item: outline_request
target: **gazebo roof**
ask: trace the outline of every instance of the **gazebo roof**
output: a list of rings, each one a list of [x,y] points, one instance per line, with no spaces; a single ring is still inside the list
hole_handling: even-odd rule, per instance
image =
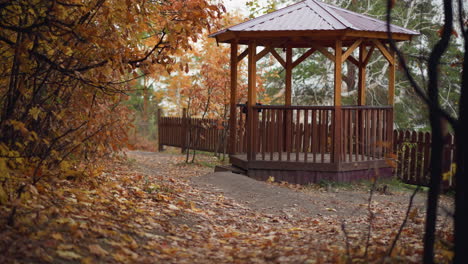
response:
[[[386,26],[386,22],[331,5],[314,0],[305,0],[270,13],[225,29],[210,35],[210,37],[215,37],[219,42],[230,43],[233,39],[237,38],[241,44],[247,44],[247,40],[258,39],[260,45],[265,44],[277,46],[281,43],[285,43],[284,37],[290,37],[289,43],[299,47],[305,41],[297,37],[306,37],[308,40],[313,39],[326,41],[339,38],[343,39],[345,45],[346,39],[350,40],[360,38],[372,38],[387,39]],[[391,25],[391,31],[395,40],[408,40],[414,35],[418,35],[418,32],[406,29],[395,25]],[[278,42],[281,38],[283,42]]]

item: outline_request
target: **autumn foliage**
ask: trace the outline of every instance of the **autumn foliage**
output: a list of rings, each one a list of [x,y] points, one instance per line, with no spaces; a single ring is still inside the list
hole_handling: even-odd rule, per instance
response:
[[[99,160],[103,157],[107,157],[126,146],[129,121],[129,110],[121,103],[127,98],[126,93],[129,89],[128,81],[140,74],[136,69],[152,64],[158,64],[168,69],[175,66],[173,56],[177,51],[190,49],[193,42],[219,18],[224,7],[201,0],[186,1],[176,0],[163,1],[93,0],[78,1],[74,0],[15,0],[0,2],[0,108],[0,206],[9,210],[8,224],[13,225],[16,210],[29,207],[27,202],[33,195],[40,195],[39,183],[44,179],[48,181],[59,178],[73,179],[85,176],[91,176],[98,172]]]

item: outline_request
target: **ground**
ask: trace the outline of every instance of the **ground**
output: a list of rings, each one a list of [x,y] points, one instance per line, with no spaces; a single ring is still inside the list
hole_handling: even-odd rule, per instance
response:
[[[413,207],[408,215],[408,221],[394,250],[389,254],[388,250],[405,216],[412,190],[391,185],[385,190],[379,181],[369,204],[369,184],[357,184],[339,185],[332,183],[303,187],[284,184],[260,182],[241,175],[226,173],[213,173],[213,167],[199,165],[212,163],[215,158],[211,156],[198,156],[199,164],[184,164],[184,155],[135,151],[129,152],[122,158],[109,164],[102,174],[86,184],[87,190],[77,189],[79,179],[58,181],[50,185],[38,186],[39,191],[43,188],[52,188],[60,190],[49,196],[38,196],[36,200],[41,206],[34,214],[24,214],[15,228],[7,227],[0,231],[0,263],[35,263],[39,262],[62,263],[250,263],[345,263],[350,259],[359,262],[381,263],[384,256],[390,255],[386,263],[419,263],[421,259],[424,209],[424,193],[416,195]],[[451,197],[442,197],[437,252],[439,262],[447,262],[450,258],[451,228],[449,218],[452,202]]]

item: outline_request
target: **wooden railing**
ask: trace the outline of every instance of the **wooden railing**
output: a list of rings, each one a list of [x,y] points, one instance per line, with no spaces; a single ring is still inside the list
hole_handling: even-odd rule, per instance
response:
[[[245,153],[252,151],[251,157],[258,160],[279,160],[301,162],[317,162],[322,163],[359,161],[381,159],[390,151],[386,146],[390,146],[392,131],[392,107],[369,107],[349,106],[338,108],[330,106],[253,106],[254,129],[251,150],[247,149],[246,130],[247,115],[245,106],[240,105],[239,109],[236,140],[236,153]],[[335,120],[340,120],[336,136],[334,130]],[[338,112],[340,118],[335,117]]]
[[[341,161],[347,162],[382,159],[391,151],[393,127],[393,112],[391,107],[373,107],[367,106],[357,107],[353,106],[349,107],[347,106],[342,108],[341,140],[342,142]]]

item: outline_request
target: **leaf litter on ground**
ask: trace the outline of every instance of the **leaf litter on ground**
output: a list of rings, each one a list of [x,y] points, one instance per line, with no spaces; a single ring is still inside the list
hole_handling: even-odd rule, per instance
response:
[[[39,192],[34,200],[38,209],[33,212],[23,212],[16,226],[2,228],[0,243],[0,263],[226,263],[347,263],[350,259],[356,262],[379,263],[385,255],[404,216],[407,205],[382,198],[372,201],[370,207],[373,214],[370,237],[370,247],[366,251],[366,237],[369,224],[369,215],[365,210],[358,214],[343,210],[348,204],[338,199],[332,208],[326,200],[334,193],[312,191],[312,196],[318,203],[323,202],[330,214],[300,217],[296,215],[266,213],[251,208],[246,204],[225,196],[217,190],[200,189],[192,185],[190,179],[211,172],[211,168],[184,163],[184,155],[137,152],[128,152],[127,158],[111,161],[101,175],[91,180],[70,181],[62,180],[37,186]],[[411,212],[407,226],[403,230],[401,238],[387,263],[417,263],[421,262],[424,212],[418,209]],[[450,219],[440,217],[438,233],[441,242],[437,244],[437,260],[443,264],[452,258],[450,244],[453,240]],[[294,191],[311,193],[298,186],[288,186]],[[347,254],[345,236],[342,229],[344,224],[350,248]],[[367,207],[365,201],[360,200],[355,203],[355,207]]]

